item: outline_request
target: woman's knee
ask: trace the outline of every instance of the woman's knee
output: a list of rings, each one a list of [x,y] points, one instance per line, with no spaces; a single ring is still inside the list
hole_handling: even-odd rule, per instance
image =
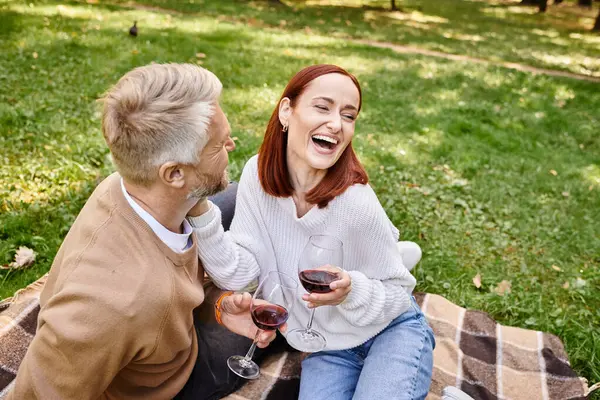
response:
[[[403,264],[409,271],[413,269],[418,263],[422,257],[422,251],[420,247],[417,243],[408,241],[400,241],[397,245],[402,257]]]

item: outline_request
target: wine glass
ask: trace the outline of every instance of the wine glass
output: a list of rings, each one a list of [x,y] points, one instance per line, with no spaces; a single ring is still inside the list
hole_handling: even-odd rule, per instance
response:
[[[231,356],[227,362],[230,369],[239,376],[246,379],[255,379],[259,377],[260,373],[260,368],[252,359],[255,351],[259,335],[261,330],[272,331],[277,329],[286,322],[290,313],[296,298],[297,294],[298,285],[295,279],[288,275],[274,271],[268,273],[264,280],[259,285],[252,298],[251,309],[251,316],[254,323],[259,329],[256,334],[252,345],[245,356]]]
[[[298,269],[300,281],[307,292],[312,293],[327,293],[332,291],[330,285],[332,282],[341,278],[339,273],[331,270],[331,268],[320,268],[328,265],[331,267],[341,267],[343,260],[343,245],[341,241],[333,236],[323,235],[315,235],[310,237],[302,253],[299,262]],[[286,338],[289,344],[299,350],[306,352],[316,352],[322,350],[327,344],[325,337],[320,333],[312,328],[313,319],[316,309],[313,308],[307,325],[305,329],[295,329],[289,332]]]

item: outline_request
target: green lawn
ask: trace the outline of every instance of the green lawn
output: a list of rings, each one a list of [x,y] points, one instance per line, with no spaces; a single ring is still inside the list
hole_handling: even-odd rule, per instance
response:
[[[588,56],[588,75],[599,75],[598,37],[560,25],[571,16],[518,14],[504,3],[460,0],[408,0],[400,2],[414,11],[407,20],[381,11],[355,8],[267,7],[265,3],[149,0],[144,3],[179,9],[185,14],[133,9],[116,5],[0,0],[0,260],[0,264],[10,263],[18,246],[25,245],[39,253],[35,265],[24,271],[0,271],[0,297],[6,297],[46,272],[66,232],[95,185],[112,170],[101,134],[97,98],[128,69],[153,62],[202,62],[222,79],[225,87],[222,102],[238,145],[231,157],[231,173],[237,178],[245,161],[257,150],[269,115],[288,78],[305,65],[324,62],[340,64],[357,75],[364,89],[364,109],[357,123],[356,147],[384,207],[404,238],[420,243],[425,258],[415,270],[419,291],[438,293],[463,306],[485,310],[503,323],[552,332],[563,338],[575,369],[593,382],[600,381],[600,143],[600,84],[523,73],[496,67],[391,52],[355,44],[338,36],[353,35],[473,55],[584,72],[574,65],[544,61]],[[473,43],[441,36],[437,28],[463,26],[469,34],[498,39]],[[411,35],[415,14],[422,20],[450,20]],[[511,293],[501,296],[492,291],[503,279],[512,282]],[[131,39],[126,33],[133,20],[140,20],[140,37]],[[555,41],[533,33],[533,29],[559,33]],[[379,17],[373,28],[364,20],[370,11]],[[479,272],[483,286],[478,290],[471,281]],[[547,57],[537,58],[530,49],[543,49]]]
[[[145,0],[138,3],[167,8],[190,14],[219,17],[224,20],[259,27],[275,28],[289,32],[307,31],[336,38],[352,38],[382,41],[454,54],[462,54],[499,62],[506,61],[600,77],[600,35],[590,32],[600,6],[596,1],[593,10],[575,6],[576,0],[568,0],[560,5],[550,5],[546,14],[539,14],[536,7],[522,7],[518,5],[521,0],[396,0],[397,4],[402,7],[403,12],[389,12],[390,0],[285,0],[291,7],[269,7],[265,1],[227,0],[220,1],[200,0]],[[117,3],[128,3],[130,0],[113,0]]]

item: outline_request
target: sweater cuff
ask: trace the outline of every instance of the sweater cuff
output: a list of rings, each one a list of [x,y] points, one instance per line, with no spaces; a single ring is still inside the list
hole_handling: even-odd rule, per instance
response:
[[[347,271],[351,278],[351,290],[344,302],[342,302],[339,306],[347,310],[352,310],[362,306],[370,301],[371,281],[363,273],[356,271]]]
[[[188,221],[193,228],[204,228],[210,224],[217,216],[216,206],[210,201],[208,201],[209,205],[208,211],[201,215],[196,217],[187,217]]]

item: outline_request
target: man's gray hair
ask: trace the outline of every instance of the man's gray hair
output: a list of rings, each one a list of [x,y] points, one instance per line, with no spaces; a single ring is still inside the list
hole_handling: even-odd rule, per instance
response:
[[[103,99],[104,106],[102,120],[102,130],[116,166],[122,176],[133,183],[148,185],[156,179],[159,166],[170,161],[185,164],[195,164],[199,162],[199,156],[208,140],[208,127],[213,116],[223,85],[212,72],[193,64],[153,64],[134,69],[122,77],[116,85],[107,92]]]

